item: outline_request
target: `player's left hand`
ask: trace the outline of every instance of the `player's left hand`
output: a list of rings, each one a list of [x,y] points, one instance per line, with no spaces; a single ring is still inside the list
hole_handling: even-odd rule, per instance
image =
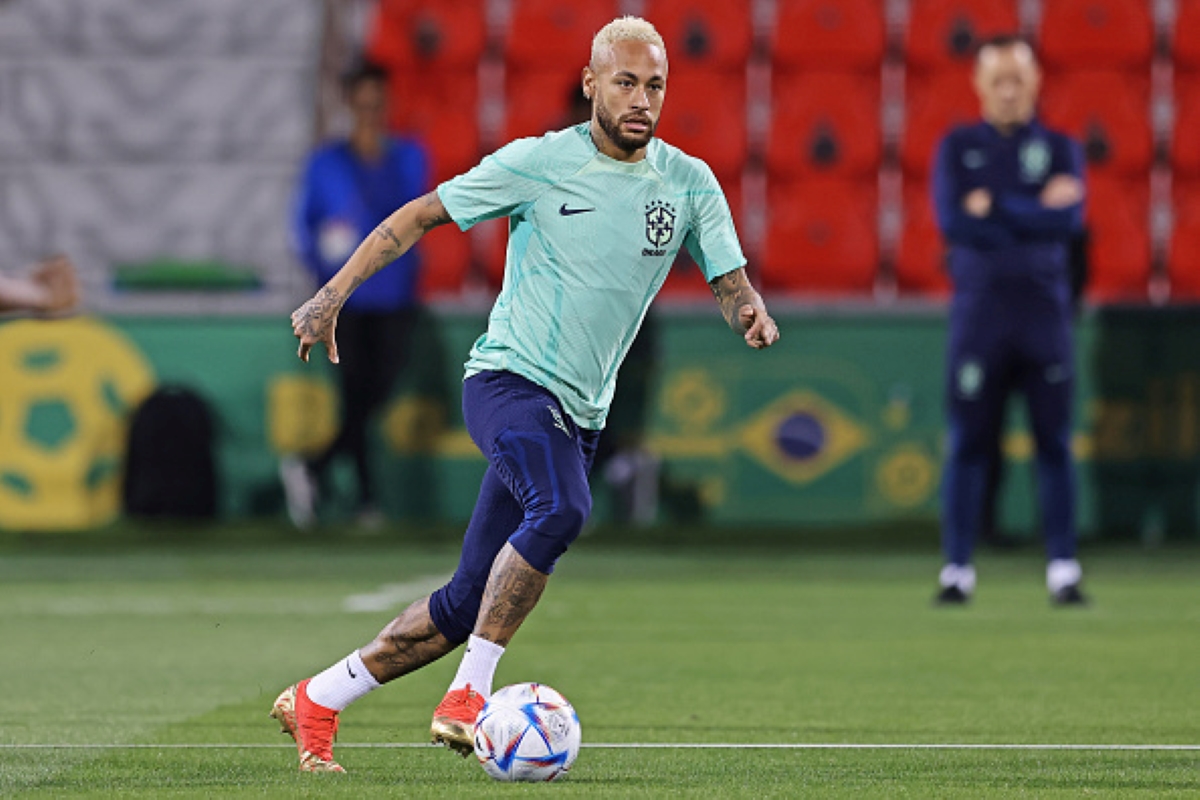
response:
[[[747,345],[755,349],[763,349],[772,345],[779,339],[780,335],[776,323],[766,312],[746,303],[739,310],[739,321],[745,329],[744,337]]]

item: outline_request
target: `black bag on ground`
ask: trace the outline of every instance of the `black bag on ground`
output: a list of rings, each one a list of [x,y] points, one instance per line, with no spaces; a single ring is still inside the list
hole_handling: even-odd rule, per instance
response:
[[[203,519],[215,517],[217,504],[217,485],[214,452],[214,420],[206,402],[193,390],[176,386],[163,386],[147,397],[134,413],[129,430],[124,489],[125,514],[136,517],[165,517]]]

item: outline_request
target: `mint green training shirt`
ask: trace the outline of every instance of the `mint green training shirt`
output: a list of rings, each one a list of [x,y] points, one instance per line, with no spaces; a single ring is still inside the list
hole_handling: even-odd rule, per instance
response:
[[[509,216],[509,237],[502,289],[491,312],[487,332],[476,341],[466,365],[466,377],[488,370],[506,370],[520,375],[550,390],[581,428],[602,429],[615,390],[617,371],[679,249],[685,244],[709,281],[746,265],[726,199],[708,165],[657,139],[650,140],[644,160],[633,163],[618,162],[600,153],[591,139],[588,122],[570,128],[513,142],[495,152],[470,171],[441,184],[436,191],[450,216],[464,232],[479,221]]]

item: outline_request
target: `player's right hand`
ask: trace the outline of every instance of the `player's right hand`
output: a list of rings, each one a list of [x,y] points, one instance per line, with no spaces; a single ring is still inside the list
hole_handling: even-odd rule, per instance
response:
[[[329,360],[335,364],[339,362],[336,340],[336,322],[341,303],[336,301],[336,293],[327,287],[291,314],[294,335],[300,340],[298,355],[301,360],[308,362],[310,352],[314,345],[320,342],[325,344]]]

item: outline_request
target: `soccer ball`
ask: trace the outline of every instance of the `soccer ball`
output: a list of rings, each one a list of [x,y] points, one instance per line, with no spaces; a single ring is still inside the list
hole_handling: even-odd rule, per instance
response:
[[[474,728],[474,744],[476,756],[489,776],[499,781],[552,781],[566,774],[578,755],[581,738],[581,727],[575,710],[562,695],[550,687],[535,683],[523,683],[505,687],[494,693],[476,720]]]

